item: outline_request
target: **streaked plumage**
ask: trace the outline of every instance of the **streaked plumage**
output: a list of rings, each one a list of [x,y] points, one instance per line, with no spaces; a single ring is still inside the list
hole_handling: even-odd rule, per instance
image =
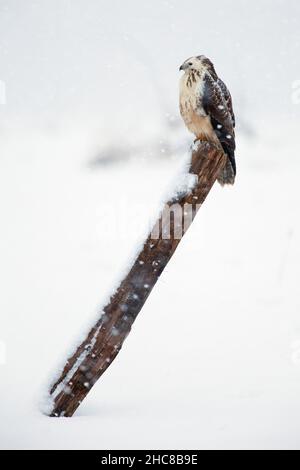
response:
[[[232,101],[230,93],[223,81],[218,77],[211,61],[203,55],[195,57],[192,57],[184,62],[180,68],[185,72],[181,78],[180,83],[180,112],[187,127],[195,136],[197,140],[204,140],[212,142],[222,148],[228,157],[228,161],[224,169],[218,178],[219,184],[233,184],[235,179],[236,169],[235,158],[234,154],[235,150],[235,117],[233,112]]]

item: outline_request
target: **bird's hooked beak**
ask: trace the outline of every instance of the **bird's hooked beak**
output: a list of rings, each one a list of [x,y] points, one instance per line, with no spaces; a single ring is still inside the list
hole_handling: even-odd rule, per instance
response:
[[[179,71],[183,71],[186,70],[186,69],[188,66],[185,61],[179,68]]]

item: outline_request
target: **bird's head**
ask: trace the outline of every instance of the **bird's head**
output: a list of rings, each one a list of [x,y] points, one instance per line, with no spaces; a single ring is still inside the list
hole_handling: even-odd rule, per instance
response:
[[[189,58],[180,66],[179,71],[183,70],[184,72],[188,74],[193,71],[196,72],[200,72],[204,70],[208,70],[211,74],[216,75],[213,64],[212,63],[207,57],[203,55],[198,55],[200,56],[194,56]]]

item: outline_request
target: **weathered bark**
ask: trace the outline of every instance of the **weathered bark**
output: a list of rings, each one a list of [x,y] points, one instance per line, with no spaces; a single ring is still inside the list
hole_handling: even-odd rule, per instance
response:
[[[158,279],[180,242],[180,237],[176,238],[174,234],[175,225],[172,217],[167,221],[162,212],[155,227],[160,227],[160,232],[158,237],[153,238],[153,230],[146,240],[142,249],[127,275],[120,284],[118,288],[104,309],[100,317],[87,336],[71,357],[67,361],[62,373],[50,390],[53,405],[49,416],[72,416],[91,388],[110,365],[119,352],[126,337],[130,331],[133,323]],[[187,229],[190,222],[183,219],[187,209],[192,209],[192,220],[200,206],[204,201],[219,174],[226,162],[226,156],[218,149],[208,142],[201,142],[193,152],[189,172],[198,176],[198,180],[193,189],[189,194],[178,195],[166,204],[167,208],[175,204],[183,209],[181,222],[183,234]],[[165,235],[170,228],[170,237]]]

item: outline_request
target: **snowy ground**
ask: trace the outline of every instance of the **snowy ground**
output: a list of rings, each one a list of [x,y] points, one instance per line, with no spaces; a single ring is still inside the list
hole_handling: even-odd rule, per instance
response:
[[[299,279],[300,275],[299,212],[299,149],[292,142],[287,148],[282,131],[276,138],[273,130],[254,140],[239,139],[238,148],[238,179],[234,188],[225,189],[215,186],[140,314],[119,356],[94,388],[72,419],[50,419],[39,412],[38,405],[43,385],[96,308],[125,261],[137,235],[137,217],[150,211],[152,202],[159,198],[176,165],[175,159],[134,160],[91,170],[87,164],[89,156],[89,137],[79,135],[18,132],[18,141],[13,130],[2,132],[1,141],[0,182],[1,230],[1,339],[0,448],[95,448],[99,449],[134,448],[300,448],[300,322]],[[124,227],[124,219],[133,222]]]

